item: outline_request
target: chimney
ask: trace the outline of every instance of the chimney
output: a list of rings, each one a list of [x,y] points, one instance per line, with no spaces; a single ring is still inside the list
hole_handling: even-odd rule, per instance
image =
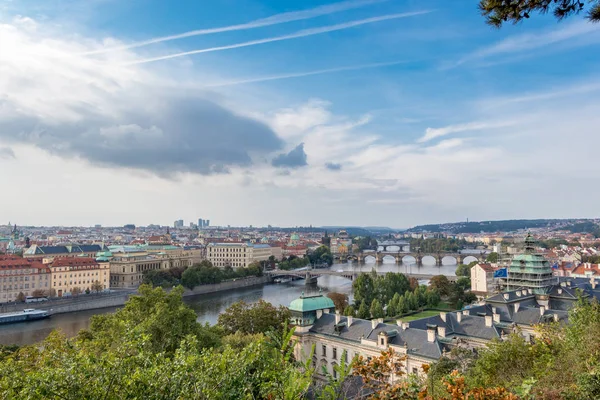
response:
[[[382,318],[380,318],[378,319],[377,320],[378,323],[383,323],[384,321],[384,319]]]
[[[336,325],[340,323],[341,317],[340,313],[338,312],[336,312],[335,317],[335,323]]]
[[[562,288],[559,287],[557,291],[559,295],[562,294],[563,291]]]
[[[462,315],[464,315],[460,312],[458,312],[456,316],[457,322],[460,323],[462,319]]]
[[[445,337],[446,335],[446,331],[445,327],[439,326],[438,325],[437,332],[440,337]]]
[[[353,316],[347,316],[347,324],[349,328],[352,325],[353,321]]]
[[[592,289],[596,289],[596,284],[595,277],[591,277],[590,282]]]
[[[407,330],[409,328],[410,324],[407,322],[403,322],[402,324],[402,328],[403,330]]]
[[[545,306],[540,306],[540,315],[544,315],[544,314],[546,310]]]
[[[493,322],[492,316],[485,316],[485,323],[486,327],[492,327],[492,320]]]
[[[440,317],[444,323],[445,321],[446,323],[446,312],[440,312]]]
[[[330,310],[329,309],[325,309],[322,311],[326,314],[329,314],[330,312]]]
[[[462,314],[466,316],[470,315],[470,311],[467,309],[466,309],[462,311]]]
[[[400,319],[398,319],[396,320],[397,326],[401,327],[402,325],[402,320]]]
[[[321,317],[323,314],[323,310],[317,310],[316,313],[316,317],[317,319],[321,318]]]
[[[428,342],[432,343],[435,341],[436,331],[436,330],[432,328],[428,328],[427,331],[427,338]]]
[[[492,307],[492,313],[495,314],[497,310],[496,307]]]
[[[559,315],[555,313],[554,315],[553,313],[553,318],[555,322],[558,322],[559,320]]]
[[[520,303],[516,302],[518,303],[514,303],[514,311],[515,313],[518,312],[518,311],[520,307]]]
[[[371,319],[372,329],[375,329],[377,327],[378,323],[378,319],[373,319],[372,321]]]
[[[500,314],[496,313],[495,314],[494,312],[493,317],[494,322],[499,323],[500,323]]]

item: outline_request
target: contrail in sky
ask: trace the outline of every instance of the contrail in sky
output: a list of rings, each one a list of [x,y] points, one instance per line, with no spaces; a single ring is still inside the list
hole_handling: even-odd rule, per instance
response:
[[[382,21],[402,18],[430,13],[430,10],[421,11],[393,14],[391,14],[343,23],[316,28],[305,29],[291,34],[262,39],[245,42],[229,45],[196,50],[189,51],[151,58],[134,61],[126,64],[127,65],[149,63],[184,56],[233,49],[286,40],[305,37],[324,33],[346,29],[358,26]]]
[[[310,9],[283,13],[245,23],[222,27],[196,30],[186,32],[178,34],[160,37],[150,39],[125,45],[107,48],[82,53],[79,55],[87,55],[100,54],[114,51],[130,49],[167,41],[202,35],[233,31],[246,30],[303,20],[315,18],[321,16],[367,6],[374,4],[389,1],[387,0],[349,0],[331,4],[325,5]]]
[[[390,66],[407,63],[410,61],[395,61],[393,62],[389,62],[365,64],[359,65],[342,67],[295,73],[292,73],[245,79],[234,81],[230,81],[202,86],[207,88],[216,87],[230,86],[242,84],[268,81],[309,76],[346,71],[358,70]]]

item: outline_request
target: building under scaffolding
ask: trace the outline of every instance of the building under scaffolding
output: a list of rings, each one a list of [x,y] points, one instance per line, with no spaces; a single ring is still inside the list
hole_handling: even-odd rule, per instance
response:
[[[544,256],[535,252],[535,241],[529,234],[525,240],[525,246],[524,253],[520,254],[514,256],[508,268],[507,290],[515,290],[520,288],[531,289],[535,294],[544,295],[551,286],[557,284],[557,280],[553,275],[551,266]]]

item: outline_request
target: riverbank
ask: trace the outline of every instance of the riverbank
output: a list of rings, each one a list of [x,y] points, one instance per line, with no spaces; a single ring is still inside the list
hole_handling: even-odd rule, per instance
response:
[[[82,295],[75,297],[50,300],[42,303],[22,303],[7,305],[3,305],[0,309],[2,313],[15,312],[21,311],[28,308],[32,308],[49,311],[52,315],[106,308],[111,308],[123,306],[131,295],[136,295],[138,291],[130,290],[127,291],[123,290],[115,293]],[[186,289],[183,295],[185,297],[222,292],[265,284],[270,282],[270,278],[266,275],[261,277],[254,277],[242,278],[217,284],[200,285],[192,290]]]

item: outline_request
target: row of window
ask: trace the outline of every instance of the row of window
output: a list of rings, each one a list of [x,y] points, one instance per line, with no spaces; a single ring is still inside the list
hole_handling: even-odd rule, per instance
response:
[[[21,281],[29,281],[29,276],[22,276],[18,277],[14,277],[14,282]],[[5,277],[0,280],[3,282],[13,282],[13,277]],[[35,280],[35,276],[33,276],[31,281]],[[46,274],[45,279],[48,280],[48,276]],[[40,275],[39,280],[42,280],[42,276],[41,277]]]

